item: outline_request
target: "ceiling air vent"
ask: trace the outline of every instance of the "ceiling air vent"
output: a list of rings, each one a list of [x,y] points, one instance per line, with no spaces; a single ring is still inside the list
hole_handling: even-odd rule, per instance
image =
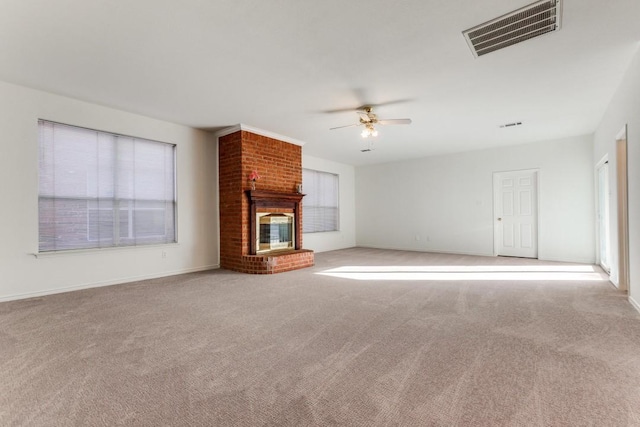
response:
[[[513,123],[509,123],[501,125],[500,124],[500,128],[507,128],[511,127],[520,126],[522,125],[522,122],[511,122]]]
[[[478,57],[486,54],[560,29],[561,25],[561,0],[542,0],[472,28],[462,32],[474,56]]]

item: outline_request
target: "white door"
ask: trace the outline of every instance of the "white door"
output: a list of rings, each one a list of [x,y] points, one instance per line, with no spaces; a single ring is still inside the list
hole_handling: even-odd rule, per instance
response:
[[[600,266],[608,273],[610,272],[610,239],[609,216],[609,181],[608,162],[606,161],[597,167],[597,212],[599,252],[598,255]]]
[[[533,258],[537,258],[537,231],[538,227],[537,220],[538,209],[537,204],[538,197],[537,192],[537,171],[533,170],[522,171],[502,172],[494,174],[494,242],[496,255]]]

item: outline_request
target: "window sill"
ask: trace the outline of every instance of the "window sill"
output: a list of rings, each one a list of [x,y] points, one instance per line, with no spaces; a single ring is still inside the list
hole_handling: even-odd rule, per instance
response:
[[[47,258],[60,256],[81,255],[90,255],[100,253],[119,252],[123,251],[142,250],[152,250],[162,248],[177,247],[180,243],[175,243],[144,245],[120,246],[114,247],[96,248],[80,249],[38,252],[31,254],[36,258]]]

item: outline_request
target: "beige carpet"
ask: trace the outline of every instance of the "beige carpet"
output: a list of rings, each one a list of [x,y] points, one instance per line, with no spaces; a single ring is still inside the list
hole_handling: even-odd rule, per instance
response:
[[[254,276],[218,270],[0,304],[0,425],[62,426],[66,425],[323,426],[339,425],[358,426],[617,426],[640,425],[640,316],[619,292],[590,267],[519,259],[458,256],[365,249],[350,249],[316,255],[317,267],[273,276]]]

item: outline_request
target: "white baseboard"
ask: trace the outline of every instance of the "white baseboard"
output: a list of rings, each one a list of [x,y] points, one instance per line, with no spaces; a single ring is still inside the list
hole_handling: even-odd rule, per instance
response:
[[[640,304],[636,301],[630,296],[629,295],[628,300],[633,307],[639,312],[640,312]]]
[[[384,246],[386,247],[379,246],[361,245],[359,244],[355,246],[359,248],[378,249],[382,249],[404,251],[412,252],[435,253],[461,255],[482,256],[491,257],[495,256],[491,253],[477,253],[471,252],[453,251],[441,250],[434,248],[423,249],[409,248],[396,247]]]
[[[595,260],[591,258],[562,259],[554,257],[539,257],[538,259],[541,261],[561,262],[566,263],[588,264],[593,265],[595,264]]]
[[[37,297],[62,293],[85,289],[108,286],[121,284],[139,281],[195,272],[211,270],[220,268],[219,264],[215,265],[212,265],[179,270],[146,275],[134,276],[106,281],[89,283],[85,284],[33,292],[4,296],[0,297],[0,302],[4,302]]]

